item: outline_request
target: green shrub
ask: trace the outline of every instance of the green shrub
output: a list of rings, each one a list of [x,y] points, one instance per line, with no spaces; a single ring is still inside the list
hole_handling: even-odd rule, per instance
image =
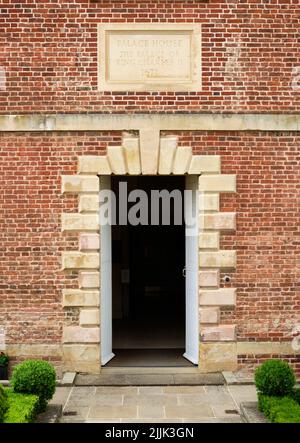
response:
[[[294,388],[291,394],[291,396],[300,406],[300,388]]]
[[[265,395],[274,396],[286,396],[291,394],[296,381],[295,376],[293,371],[290,367],[287,362],[280,360],[268,360],[255,370],[255,381],[256,387],[258,391]]]
[[[36,416],[38,408],[39,401],[39,397],[35,395],[27,394],[16,393],[11,390],[13,389],[6,389],[7,396],[8,400],[8,409],[4,417],[4,423],[31,423],[35,421]]]
[[[276,397],[264,395],[259,393],[258,398],[259,404],[258,402],[259,410],[261,411],[269,418],[271,422],[278,423],[300,423],[300,406],[296,401],[289,397]]]
[[[3,421],[4,415],[6,411],[8,408],[8,401],[7,394],[2,385],[0,385],[0,423]]]
[[[38,412],[42,412],[46,409],[47,403],[53,396],[56,386],[56,375],[53,366],[47,362],[42,360],[26,360],[15,367],[12,375],[11,384],[14,392],[33,394],[39,396]]]

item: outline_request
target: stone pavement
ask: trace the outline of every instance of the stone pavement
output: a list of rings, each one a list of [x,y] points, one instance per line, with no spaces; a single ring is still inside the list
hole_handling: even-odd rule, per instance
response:
[[[133,386],[69,387],[58,387],[52,403],[63,403],[63,415],[60,421],[64,423],[76,422],[91,423],[95,422],[116,423],[161,423],[165,422],[176,423],[201,422],[241,422],[239,411],[239,402],[250,401],[256,401],[256,391],[254,385],[214,386],[151,386],[145,387]]]

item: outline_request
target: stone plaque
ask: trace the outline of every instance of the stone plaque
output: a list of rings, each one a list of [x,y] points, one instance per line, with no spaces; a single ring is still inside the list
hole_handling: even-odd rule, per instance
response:
[[[153,91],[174,91],[199,90],[201,86],[201,36],[199,26],[189,25],[171,24],[128,24],[124,25],[114,24],[104,25],[100,24],[99,29],[99,90],[120,91]]]

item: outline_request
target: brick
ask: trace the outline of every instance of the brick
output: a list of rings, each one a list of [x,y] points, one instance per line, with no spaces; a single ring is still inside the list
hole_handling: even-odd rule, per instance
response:
[[[79,344],[73,344],[69,345],[64,343],[63,350],[64,358],[66,362],[75,362],[79,361],[84,362],[89,362],[94,361],[99,363],[100,354],[99,345],[93,345],[89,344],[85,345]]]
[[[98,272],[94,272],[80,271],[78,279],[80,289],[81,288],[99,288],[100,286],[100,273]]]
[[[236,192],[236,175],[225,174],[213,175],[204,174],[199,177],[199,191],[221,192],[219,193],[228,192]]]
[[[220,274],[219,270],[203,270],[199,272],[199,286],[202,287],[218,287],[220,282]]]
[[[98,310],[92,309],[81,309],[80,314],[80,325],[82,326],[99,325],[100,317],[100,312],[98,308]]]
[[[80,194],[79,205],[79,211],[80,213],[89,212],[98,212],[99,210],[99,195],[97,194],[82,194],[81,196]]]
[[[63,330],[63,343],[96,343],[100,341],[100,332],[99,328],[85,328],[78,326],[65,326]]]
[[[158,168],[159,147],[160,139],[160,134],[158,130],[141,130],[140,133],[140,151],[141,159],[142,175],[153,175],[157,174]]]
[[[62,193],[72,193],[93,192],[99,192],[99,179],[97,176],[71,175],[63,175],[62,178]]]
[[[90,156],[80,156],[78,159],[78,173],[81,174],[85,174],[106,175],[110,175],[111,173],[111,169],[108,161],[107,156],[88,155]]]
[[[207,324],[214,324],[219,323],[220,319],[220,309],[216,307],[217,308],[201,308],[200,311],[200,323]]]
[[[99,269],[99,254],[95,253],[68,252],[64,252],[62,255],[62,269]]]
[[[236,268],[236,252],[228,250],[221,250],[214,252],[199,252],[199,262],[201,268],[205,267],[210,268]]]
[[[72,214],[66,213],[62,215],[62,231],[90,231],[99,230],[100,227],[99,222],[99,217],[98,213],[90,214]]]
[[[127,167],[127,170],[130,175],[137,175],[141,173],[141,162],[140,155],[139,138],[137,137],[123,137],[123,141],[122,143],[124,150],[125,159]]]
[[[173,167],[174,158],[177,147],[178,139],[178,137],[161,137],[160,140],[159,163],[158,173],[163,175],[167,175],[172,173]]]
[[[200,342],[200,347],[199,351],[200,359],[199,367],[201,372],[210,372],[233,371],[237,371],[237,350],[236,343],[232,342],[222,342],[208,343]]]
[[[217,232],[200,232],[199,235],[199,245],[200,249],[218,249],[219,247],[219,233]]]
[[[173,167],[173,174],[176,175],[181,175],[187,173],[189,169],[190,164],[192,157],[192,151],[191,147],[183,147],[179,146],[176,150]]]
[[[220,156],[218,155],[193,155],[191,159],[191,163],[190,164],[188,173],[190,174],[194,174],[196,175],[209,172],[213,172],[217,173],[220,172],[221,163],[220,162]]]
[[[223,341],[235,341],[236,337],[235,329],[235,325],[219,325],[217,326],[203,327],[200,334],[201,339],[203,342],[212,341],[222,342]]]
[[[95,250],[99,250],[100,246],[100,235],[95,233],[89,233],[91,234],[84,233],[79,235],[79,247],[80,251]]]
[[[63,289],[63,307],[74,306],[84,306],[95,307],[99,306],[99,302],[100,296],[99,291],[91,291],[76,289]]]
[[[107,149],[107,154],[112,173],[118,175],[125,175],[127,172],[126,164],[125,163],[124,150],[122,146],[108,146]]]
[[[234,306],[236,303],[236,289],[232,288],[222,288],[218,289],[206,289],[208,290],[200,289],[200,306],[206,305],[227,306]]]
[[[219,212],[221,213],[206,214],[208,213],[203,214],[203,218],[201,216],[200,218],[201,222],[203,220],[203,225],[200,224],[200,229],[207,229],[230,230],[235,230],[236,228],[236,215],[235,213],[227,212]]]
[[[214,194],[212,193],[210,194],[202,192],[199,192],[199,211],[219,211],[219,194]]]

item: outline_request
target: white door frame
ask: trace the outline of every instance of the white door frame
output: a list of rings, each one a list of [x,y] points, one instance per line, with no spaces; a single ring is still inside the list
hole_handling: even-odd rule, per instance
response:
[[[198,294],[198,218],[196,215],[196,226],[194,226],[194,235],[187,235],[187,226],[185,236],[186,262],[185,266],[186,274],[185,302],[186,330],[186,340],[184,357],[196,365],[198,365],[199,359],[199,317]],[[111,225],[101,226],[100,233],[100,309],[100,330],[101,344],[100,348],[101,358],[101,366],[105,366],[114,356],[112,349],[112,256]],[[184,210],[185,214],[189,211],[198,215],[198,196],[197,192],[193,192],[193,198],[186,201]],[[198,191],[198,176],[194,175],[186,176],[185,190]],[[100,176],[100,189],[111,189],[111,180],[110,176]]]
[[[102,367],[109,362],[114,356],[112,349],[112,253],[111,230],[111,224],[106,224],[101,226],[100,233],[100,310],[100,338],[101,342],[100,351],[101,356],[100,357]],[[111,176],[100,176],[100,190],[111,189]]]
[[[184,210],[186,226],[185,229],[185,250],[186,254],[185,265],[185,276],[186,280],[185,285],[185,329],[186,335],[185,352],[183,356],[194,364],[198,366],[199,358],[199,301],[198,272],[199,268],[198,223],[198,176],[194,175],[187,175],[185,183],[185,191],[192,191],[184,200]]]

